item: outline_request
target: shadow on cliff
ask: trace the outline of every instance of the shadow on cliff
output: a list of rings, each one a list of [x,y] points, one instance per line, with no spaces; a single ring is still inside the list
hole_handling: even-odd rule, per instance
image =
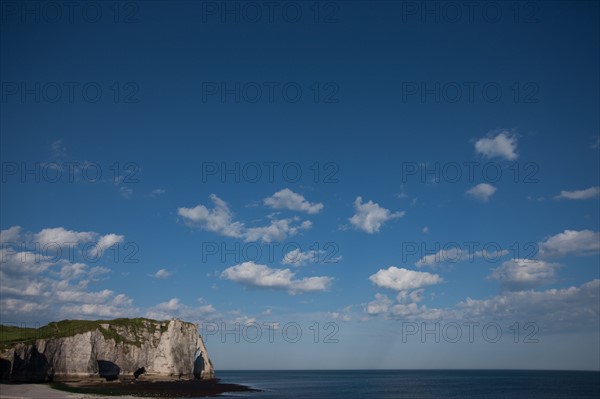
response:
[[[25,353],[24,358],[15,353],[13,358],[12,369],[10,373],[10,380],[17,382],[45,382],[52,381],[53,375],[51,367],[45,355],[39,352],[35,346],[31,346],[30,350]]]
[[[204,369],[204,360],[201,354],[194,360],[193,374],[196,379],[200,379],[201,377],[202,372]]]
[[[104,360],[97,360],[99,377],[104,378],[108,381],[118,380],[121,371],[120,367],[113,362]]]
[[[8,381],[10,378],[11,371],[11,367],[12,365],[10,361],[6,359],[0,358],[0,381]]]

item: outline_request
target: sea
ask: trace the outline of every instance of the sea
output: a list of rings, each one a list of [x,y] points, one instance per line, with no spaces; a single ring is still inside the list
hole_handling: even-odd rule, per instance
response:
[[[337,370],[313,371],[216,371],[222,382],[243,384],[262,391],[230,394],[222,396],[253,398],[336,398],[379,399],[404,398],[408,399],[435,398],[538,398],[542,399],[557,398],[600,398],[600,371],[542,371],[520,370]]]

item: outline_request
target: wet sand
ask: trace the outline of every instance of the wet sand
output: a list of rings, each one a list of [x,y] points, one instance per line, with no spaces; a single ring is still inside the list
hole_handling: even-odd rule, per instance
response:
[[[61,391],[51,388],[49,384],[0,384],[0,398],[3,399],[83,399],[94,398],[99,399],[103,398],[102,396],[79,394],[75,394]],[[124,397],[125,398],[135,398],[131,396]]]
[[[256,390],[242,385],[234,384],[220,383],[218,379],[210,380],[160,381],[141,381],[89,382],[38,384],[0,384],[0,399],[31,399],[35,398],[54,399],[114,398],[118,397],[123,398],[156,397],[170,398],[177,397],[203,397],[214,396],[230,392],[251,392]]]

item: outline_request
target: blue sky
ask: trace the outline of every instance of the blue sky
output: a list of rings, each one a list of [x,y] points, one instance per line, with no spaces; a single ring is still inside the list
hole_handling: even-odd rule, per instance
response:
[[[176,317],[200,323],[216,368],[536,368],[599,369],[599,298],[599,45],[598,4],[593,2],[489,2],[474,9],[468,3],[366,2],[274,2],[273,10],[263,3],[163,2],[99,3],[96,9],[80,2],[71,12],[67,3],[3,2],[0,45],[2,190],[0,196],[2,244],[1,322],[32,326],[63,318]],[[495,342],[492,331],[499,325],[503,335]],[[457,324],[463,335],[452,343]]]

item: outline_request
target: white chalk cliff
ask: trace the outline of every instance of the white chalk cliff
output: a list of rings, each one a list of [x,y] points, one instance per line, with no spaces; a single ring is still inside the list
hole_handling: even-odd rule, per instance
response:
[[[3,364],[3,375],[14,381],[36,381],[65,380],[89,377],[98,377],[110,379],[144,376],[141,378],[204,378],[214,378],[214,371],[203,341],[198,332],[198,325],[178,320],[160,322],[146,319],[137,319],[136,323],[129,325],[122,322],[112,325],[110,321],[101,322],[96,329],[67,336],[52,338],[37,339],[33,342],[18,343],[0,354]]]

